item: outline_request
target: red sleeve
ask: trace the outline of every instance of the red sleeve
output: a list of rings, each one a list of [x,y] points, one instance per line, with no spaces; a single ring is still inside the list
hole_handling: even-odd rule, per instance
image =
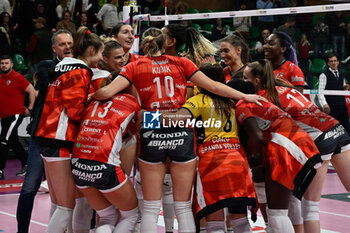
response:
[[[250,117],[254,117],[254,115],[251,111],[250,109],[251,105],[250,103],[247,103],[242,100],[240,100],[236,105],[235,114],[236,112],[236,117],[237,121],[239,121],[243,126],[243,123],[246,119]]]
[[[18,72],[16,77],[18,80],[17,84],[20,90],[22,90],[24,92],[26,88],[27,88],[30,83],[30,82],[25,78],[26,77],[20,74]]]
[[[63,105],[66,109],[68,117],[74,121],[79,122],[82,116],[82,112],[85,106],[87,97],[89,83],[90,81],[91,75],[89,71],[85,69],[78,69],[65,73],[69,76],[62,84],[62,99]]]
[[[34,35],[32,35],[30,41],[26,50],[27,53],[29,54],[33,53],[34,49],[35,50],[37,42],[37,37]]]
[[[191,61],[188,59],[184,57],[180,57],[181,61],[182,62],[184,67],[185,67],[185,76],[187,79],[188,81],[198,70],[197,66]]]
[[[136,65],[137,64],[139,63],[137,62],[131,62],[121,69],[121,72],[118,74],[121,75],[127,79],[131,84],[134,82],[134,73]]]
[[[295,86],[304,86],[305,80],[304,75],[302,71],[297,65],[293,64],[291,68],[291,75],[290,79],[291,83]]]

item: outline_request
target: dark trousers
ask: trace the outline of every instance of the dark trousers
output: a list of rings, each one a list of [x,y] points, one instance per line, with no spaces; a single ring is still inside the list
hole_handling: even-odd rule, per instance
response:
[[[28,159],[27,164],[27,170],[21,191],[18,201],[17,211],[16,215],[17,221],[18,233],[28,233],[29,224],[30,224],[31,217],[35,195],[36,195],[41,183],[44,172],[44,166],[43,161],[37,148],[34,139],[31,139],[29,147]]]
[[[0,118],[1,122],[0,145],[0,170],[3,170],[5,168],[6,162],[8,158],[9,149],[12,149],[18,159],[21,161],[22,167],[26,164],[27,159],[27,155],[22,145],[19,141],[18,134],[18,128],[21,123],[22,123],[23,119],[23,115],[21,114],[17,114],[4,118]]]
[[[339,121],[343,126],[348,134],[350,135],[350,125],[348,111],[347,107],[344,103],[343,105],[335,105],[337,106],[330,105],[330,107],[331,111],[329,115],[330,115]]]

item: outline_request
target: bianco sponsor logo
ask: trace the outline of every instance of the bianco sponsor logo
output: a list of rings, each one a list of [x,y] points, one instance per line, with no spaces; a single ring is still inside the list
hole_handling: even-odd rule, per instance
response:
[[[147,146],[159,147],[163,146],[164,148],[164,146],[169,147],[175,147],[181,145],[185,144],[184,143],[184,139],[175,139],[171,140],[153,140],[149,142]]]
[[[331,131],[326,133],[325,137],[323,138],[326,139],[333,137],[333,139],[335,139],[340,136],[344,134],[345,133],[344,131],[344,127],[341,125],[340,125]]]
[[[91,182],[93,182],[97,179],[100,179],[101,178],[103,173],[102,172],[100,173],[91,173],[93,174],[89,173],[83,172],[73,169],[72,168],[72,173],[77,176],[78,176],[79,179]]]
[[[171,73],[171,70],[169,66],[159,66],[157,67],[152,67],[152,74],[168,73]]]

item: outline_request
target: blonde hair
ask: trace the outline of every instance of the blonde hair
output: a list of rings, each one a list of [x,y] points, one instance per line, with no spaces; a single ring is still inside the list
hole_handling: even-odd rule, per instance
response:
[[[186,41],[185,50],[182,54],[182,56],[184,56],[188,58],[192,61],[198,66],[202,63],[202,59],[208,56],[214,56],[218,49],[207,39],[197,30],[193,28],[188,28],[187,31],[187,36]]]
[[[149,55],[147,56],[152,56],[156,54],[157,52],[162,50],[164,42],[165,41],[162,33],[160,29],[154,28],[148,28],[143,34],[144,37],[142,41],[141,46],[145,54]]]

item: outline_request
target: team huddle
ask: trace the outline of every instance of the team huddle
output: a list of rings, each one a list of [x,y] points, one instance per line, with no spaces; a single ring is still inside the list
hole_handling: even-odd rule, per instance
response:
[[[289,56],[292,52],[290,39],[285,33],[275,32],[269,37],[265,46],[265,59],[249,62],[249,49],[240,35],[229,35],[221,41],[220,50],[226,69],[214,61],[215,47],[196,30],[175,24],[169,24],[162,29],[150,28],[143,32],[141,46],[145,56],[134,55],[129,52],[134,40],[131,25],[119,24],[111,32],[109,37],[100,38],[84,27],[79,29],[73,43],[69,32],[61,30],[54,34],[53,46],[66,46],[63,56],[54,64],[45,64],[48,81],[45,92],[38,93],[45,96],[35,136],[35,143],[44,160],[46,175],[50,189],[51,205],[48,232],[89,232],[93,211],[96,210],[96,233],[113,232],[134,232],[151,233],[158,232],[157,224],[161,206],[163,210],[166,232],[173,232],[174,215],[178,222],[178,232],[230,232],[241,233],[252,232],[248,217],[248,209],[254,222],[259,206],[269,232],[320,232],[318,207],[329,161],[333,164],[344,186],[350,191],[350,138],[344,128],[337,120],[323,112],[302,94],[304,79],[302,72]],[[150,112],[150,123],[158,119],[160,124],[145,124],[145,114]],[[178,57],[176,51],[186,41],[184,52]],[[136,179],[133,183],[130,177],[136,169]]]

